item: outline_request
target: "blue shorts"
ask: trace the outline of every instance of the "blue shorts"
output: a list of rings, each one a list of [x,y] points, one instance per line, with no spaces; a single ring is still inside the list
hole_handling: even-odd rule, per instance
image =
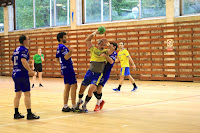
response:
[[[103,86],[103,88],[105,84],[108,80],[110,76],[110,73],[106,74],[104,74],[100,81],[99,85]]]
[[[103,73],[97,73],[93,72],[90,70],[88,70],[85,75],[84,78],[83,82],[82,80],[82,85],[87,86],[90,84],[94,84],[94,85],[98,86],[98,84],[99,84],[102,77]]]
[[[121,67],[121,71],[120,75],[122,75],[126,76],[130,75],[130,72],[129,67],[123,67],[122,69]]]
[[[15,86],[15,92],[19,92],[20,91],[25,92],[30,91],[30,84],[29,77],[13,77],[13,79]]]
[[[68,84],[71,85],[77,83],[76,77],[75,74],[73,67],[67,67],[69,68],[62,69],[61,72],[64,77],[64,84]]]

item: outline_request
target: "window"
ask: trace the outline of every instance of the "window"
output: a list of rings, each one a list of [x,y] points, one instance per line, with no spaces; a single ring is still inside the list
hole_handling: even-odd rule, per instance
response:
[[[33,28],[34,24],[33,26],[33,2],[29,0],[17,0],[15,1],[16,9],[16,29],[24,29]]]
[[[87,23],[96,22],[100,22],[101,20],[101,0],[85,0],[85,4],[86,8],[85,8],[86,10],[85,11],[86,17],[85,22]]]
[[[109,21],[120,20],[135,19],[153,17],[166,16],[166,0],[85,0],[85,4],[84,2],[85,8],[85,23],[96,22]]]
[[[46,27],[50,26],[50,0],[35,0],[35,13],[36,27]]]
[[[15,0],[15,7],[16,13],[15,11],[16,21],[16,29],[27,29],[32,28],[45,27],[63,25],[69,25],[70,23],[70,0]]]
[[[182,12],[183,16],[185,14],[191,14],[200,13],[200,0],[182,0]]]
[[[4,12],[3,7],[0,7],[0,32],[4,31]]]
[[[67,25],[65,24],[69,25],[70,23],[70,7],[69,9],[70,0],[56,0],[56,25]]]
[[[112,20],[118,20],[133,19],[139,18],[139,0],[112,0]]]
[[[155,17],[162,16],[166,16],[166,0],[141,0],[141,18]]]

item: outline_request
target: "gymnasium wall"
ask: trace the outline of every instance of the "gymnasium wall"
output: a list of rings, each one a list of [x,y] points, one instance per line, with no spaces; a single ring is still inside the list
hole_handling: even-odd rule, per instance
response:
[[[129,52],[137,67],[136,71],[132,70],[131,71],[132,76],[136,79],[143,80],[161,80],[184,81],[200,81],[200,20],[184,21],[177,19],[172,23],[166,23],[165,19],[155,20],[154,23],[145,23],[133,22],[106,24],[100,24],[106,27],[106,34],[94,36],[93,43],[97,45],[97,40],[104,37],[113,42],[118,42],[122,41],[125,42],[125,47]],[[0,75],[12,76],[12,63],[11,59],[14,49],[19,46],[18,39],[19,35],[24,34],[28,35],[30,38],[30,44],[29,48],[30,58],[29,64],[32,61],[33,55],[37,53],[37,48],[41,48],[45,57],[45,61],[43,63],[43,77],[63,77],[60,73],[60,65],[52,60],[56,57],[55,56],[58,43],[56,39],[57,32],[63,31],[67,32],[67,46],[74,47],[75,49],[72,57],[74,64],[74,68],[78,78],[83,78],[86,72],[89,67],[90,53],[87,49],[84,40],[89,34],[96,30],[99,25],[89,25],[85,26],[81,26],[77,27],[77,30],[73,30],[69,27],[64,27],[32,30],[9,32],[8,35],[0,35]],[[120,71],[120,64],[116,63],[113,68],[111,74],[111,79],[118,79]],[[171,51],[167,51],[167,39],[174,39],[174,49]]]

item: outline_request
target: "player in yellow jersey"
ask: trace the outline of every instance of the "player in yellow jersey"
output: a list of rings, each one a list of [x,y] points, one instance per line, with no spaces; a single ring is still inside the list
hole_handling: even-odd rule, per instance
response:
[[[135,91],[137,88],[138,90],[138,88],[135,83],[134,80],[130,74],[130,70],[129,67],[130,69],[129,60],[131,64],[134,69],[136,68],[136,67],[129,53],[125,48],[124,50],[124,44],[125,43],[121,42],[120,41],[119,46],[120,51],[118,53],[116,62],[119,61],[120,61],[121,67],[120,79],[118,88],[112,90],[116,91],[120,91],[120,89],[122,85],[124,80],[124,76],[128,76],[129,79],[133,85],[134,86],[132,91]]]
[[[87,108],[86,107],[87,104],[90,100],[93,94],[93,93],[97,88],[98,84],[99,84],[101,79],[103,75],[103,71],[107,60],[112,60],[107,54],[108,49],[104,49],[104,46],[109,42],[105,39],[102,39],[98,40],[98,46],[96,47],[94,47],[91,41],[95,34],[99,34],[99,32],[97,31],[95,31],[87,37],[85,41],[87,46],[90,51],[91,55],[90,64],[89,70],[86,73],[82,82],[79,93],[79,99],[77,103],[76,110],[78,110],[81,103],[82,105],[83,101],[82,100],[83,94],[88,85],[90,85],[88,92],[88,95],[86,96],[85,101],[82,107],[83,111],[84,112],[88,112]]]

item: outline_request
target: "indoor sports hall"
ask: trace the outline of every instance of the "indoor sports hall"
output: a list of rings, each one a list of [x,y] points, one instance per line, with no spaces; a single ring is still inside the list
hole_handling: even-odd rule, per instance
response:
[[[76,132],[87,133],[101,132],[108,133],[200,133],[200,7],[200,0],[0,0],[0,100],[0,133],[78,133]],[[86,38],[91,35],[94,37],[91,40],[93,47],[99,48],[99,40],[106,39],[109,43],[113,42],[118,44],[117,54],[122,50],[118,48],[121,41],[125,49],[130,53],[127,57],[131,57],[136,67],[134,70],[132,62],[129,68],[130,72],[129,76],[132,76],[137,87],[133,92],[133,83],[125,75],[125,79],[119,91],[114,91],[113,89],[119,88],[120,78],[123,74],[120,62],[115,62],[110,73],[110,77],[102,90],[102,100],[106,101],[102,108],[98,111],[94,111],[98,99],[93,95],[91,99],[87,104],[88,112],[66,112],[62,111],[65,85],[63,76],[61,73],[62,66],[56,61],[58,52],[58,33],[66,32],[66,41],[65,45],[69,50],[73,49],[72,55],[70,55],[77,81],[76,102],[80,99],[79,91],[87,71],[90,69],[92,55]],[[16,83],[13,78],[13,71],[17,60],[12,61],[14,53],[20,46],[19,36],[26,35],[25,41],[30,43],[27,47],[30,58],[27,60],[27,66],[22,68],[29,68],[33,73],[35,56],[39,49],[44,56],[42,63],[42,79],[39,78],[39,71],[33,79],[33,74],[29,73],[31,106],[32,112],[40,117],[40,119],[28,120],[25,93],[22,92],[18,110],[26,118],[15,119],[16,110],[15,97]],[[82,99],[85,105],[85,98],[90,91],[91,83],[85,90]],[[99,27],[105,28],[105,32],[97,34],[92,34],[100,28]],[[72,99],[70,93],[68,107],[72,107]],[[105,46],[106,50],[110,46]]]

